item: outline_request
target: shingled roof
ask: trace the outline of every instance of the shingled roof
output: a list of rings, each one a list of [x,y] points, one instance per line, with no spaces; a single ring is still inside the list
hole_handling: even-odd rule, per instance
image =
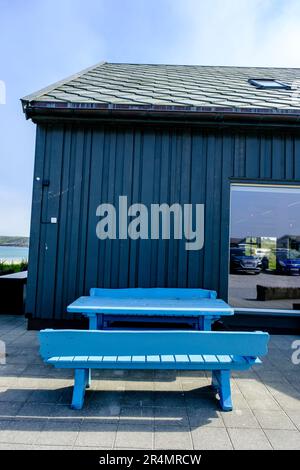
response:
[[[287,115],[300,116],[300,69],[286,68],[266,68],[181,65],[153,65],[108,63],[104,62],[96,65],[62,81],[23,98],[22,102],[25,113],[29,116],[35,111],[49,113],[54,110],[71,110],[84,111],[95,110],[126,111],[130,112],[147,111],[178,113],[220,113],[256,115]],[[274,79],[289,85],[291,89],[258,89],[249,83],[249,79]]]

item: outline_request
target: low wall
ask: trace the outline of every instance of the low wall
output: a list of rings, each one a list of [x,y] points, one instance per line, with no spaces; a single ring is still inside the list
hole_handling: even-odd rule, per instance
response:
[[[257,285],[257,300],[264,301],[270,300],[291,299],[300,299],[300,288],[282,287],[269,287],[265,286]]]

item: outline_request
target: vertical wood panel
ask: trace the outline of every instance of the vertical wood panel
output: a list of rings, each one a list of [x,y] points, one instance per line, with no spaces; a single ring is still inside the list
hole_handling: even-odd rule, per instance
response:
[[[43,191],[42,182],[44,169],[45,157],[46,133],[46,128],[43,126],[38,126],[36,134],[36,144],[35,155],[36,155],[34,168],[33,181],[32,206],[31,215],[30,243],[29,252],[29,264],[27,285],[26,308],[27,313],[34,314],[35,316],[36,308],[36,301],[38,285],[38,277],[40,258],[39,254],[40,250],[41,236],[41,224],[42,202]]]
[[[270,137],[268,136],[262,136],[261,139],[261,145],[260,149],[261,151],[259,160],[260,162],[260,177],[263,178],[271,178],[272,172],[272,142]]]
[[[250,136],[246,139],[245,152],[245,175],[249,178],[258,178],[260,171],[260,138],[256,136]]]
[[[147,129],[144,133],[143,138],[143,143],[142,164],[140,180],[141,187],[140,196],[141,197],[140,201],[136,201],[144,204],[149,208],[152,201],[153,194],[154,178],[155,144],[155,134],[151,131]],[[142,287],[149,287],[149,275],[151,271],[151,245],[148,240],[139,240],[138,242],[140,246],[140,255],[138,261],[138,285]]]
[[[222,160],[221,196],[220,221],[220,257],[219,280],[219,287],[218,291],[220,296],[225,299],[227,299],[228,293],[228,283],[229,261],[230,225],[230,179],[233,172],[234,150],[234,140],[232,136],[225,135],[223,139]]]
[[[41,307],[43,311],[54,311],[54,303],[57,278],[56,276],[57,266],[58,230],[60,222],[61,189],[63,152],[64,134],[63,129],[59,128],[53,128],[53,139],[51,147],[51,152],[49,160],[49,184],[47,194],[47,213],[42,214],[45,220],[41,221],[45,224],[47,237],[45,246],[44,277],[43,275],[44,289]],[[58,223],[51,223],[51,218],[56,218]]]
[[[65,288],[67,280],[66,253],[68,242],[69,243],[67,225],[69,220],[68,215],[70,188],[70,167],[71,155],[72,133],[71,127],[65,128],[63,156],[61,171],[61,175],[62,181],[61,185],[60,206],[58,233],[57,265],[56,276],[56,284],[55,309],[54,314],[55,318],[60,318],[64,313],[64,307],[67,302],[66,295],[66,290]]]
[[[91,169],[89,194],[88,224],[86,228],[88,233],[87,252],[87,257],[85,265],[86,272],[85,277],[85,290],[87,291],[92,287],[97,284],[98,270],[99,246],[99,242],[96,236],[96,227],[98,220],[96,216],[96,210],[98,205],[102,203],[101,198],[101,194],[104,153],[104,132],[101,128],[97,130],[93,130],[91,154]]]
[[[284,141],[282,137],[280,136],[274,136],[272,140],[272,178],[276,180],[284,180],[285,178],[285,156]]]

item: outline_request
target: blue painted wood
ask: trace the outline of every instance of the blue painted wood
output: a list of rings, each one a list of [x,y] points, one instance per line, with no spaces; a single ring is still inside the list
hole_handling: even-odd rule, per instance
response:
[[[231,389],[230,386],[230,370],[219,370],[214,373],[218,383],[218,389],[220,397],[220,404],[223,410],[226,411],[231,411],[232,409]]]
[[[142,299],[146,301],[150,298],[165,299],[172,299],[203,298],[216,299],[217,293],[214,291],[203,289],[165,288],[137,288],[115,289],[92,288],[90,291],[90,296],[103,297],[111,296],[120,300],[120,305],[124,299],[127,304],[127,298],[134,298]],[[211,324],[220,317],[210,317],[205,320],[201,317],[195,321],[192,317],[188,318],[186,315],[183,319],[177,315],[174,317],[171,313],[164,311],[160,319],[158,314],[153,318],[149,319],[149,315],[141,316],[136,312],[132,315],[128,315],[127,307],[126,310],[119,315],[116,311],[111,315],[106,314],[104,319],[102,314],[98,314],[98,329],[109,329],[112,322],[125,321],[129,323],[137,320],[136,316],[139,316],[138,320],[140,323],[147,322],[164,323],[173,322],[188,323],[193,329],[206,330],[211,330]],[[89,318],[89,329],[95,329],[95,321],[92,313],[83,312],[83,314]],[[170,320],[165,316],[173,316]],[[116,328],[114,325],[112,328]]]
[[[88,382],[88,370],[86,369],[75,369],[74,378],[74,385],[72,401],[71,408],[74,409],[80,409],[83,407],[84,401],[85,390],[87,386]]]
[[[95,330],[98,329],[98,321],[97,314],[91,313],[89,316],[89,329]]]
[[[187,298],[192,299],[207,298],[216,299],[217,295],[216,291],[209,290],[203,289],[181,288],[136,288],[116,289],[90,288],[90,296],[109,297],[119,298],[123,299],[124,297],[145,298],[151,297],[152,298],[169,298],[182,299]]]
[[[106,331],[100,330],[96,331],[84,330],[42,330],[39,334],[41,345],[40,353],[44,359],[54,356],[95,356],[104,355],[108,356],[145,355],[174,355],[187,354],[192,355],[196,354],[211,355],[230,355],[256,357],[267,353],[268,334],[261,332],[226,332],[170,331],[157,330],[151,331]]]
[[[259,364],[262,362],[257,358],[252,358],[248,361],[242,360],[245,358],[236,356],[234,360],[230,363],[213,361],[209,362],[201,361],[199,355],[188,355],[189,362],[179,362],[175,360],[175,356],[169,355],[170,356],[160,355],[157,356],[155,361],[152,356],[144,356],[92,356],[88,357],[87,361],[77,361],[69,360],[64,356],[49,358],[46,362],[60,369],[79,367],[80,368],[104,369],[141,370],[193,370],[191,371],[204,370],[210,371],[213,370],[246,370],[255,364]],[[162,357],[173,357],[173,360],[163,360]],[[153,358],[148,361],[149,357]],[[199,357],[199,361],[195,359]]]
[[[102,368],[106,363],[110,363],[111,368],[119,368],[118,363],[121,362],[124,366],[129,365],[129,368],[136,363],[141,364],[142,362],[145,367],[151,366],[154,361],[158,365],[168,363],[176,366],[176,362],[186,362],[186,368],[191,369],[194,364],[196,369],[198,369],[198,363],[201,363],[203,369],[211,369],[212,365],[217,370],[221,368],[232,368],[232,365],[236,366],[240,369],[245,369],[249,368],[249,364],[260,363],[260,359],[253,357],[248,357],[233,355],[205,355],[193,354],[177,355],[128,355],[124,356],[116,355],[78,356],[53,356],[44,360],[50,363],[56,365],[56,367],[63,368],[69,367],[73,365],[77,367],[84,368],[90,364],[94,368]],[[230,357],[230,360],[225,359]]]
[[[79,298],[68,306],[67,310],[71,313],[101,313],[133,315],[164,315],[185,316],[214,315],[221,316],[234,314],[234,309],[230,307],[227,303],[220,299],[179,297],[161,297],[157,296],[153,297],[149,293],[143,297],[126,296],[120,297],[114,297],[112,293],[109,293],[105,296],[84,296]]]
[[[204,316],[203,319],[203,330],[206,331],[210,331],[211,329],[212,321],[212,317],[210,317]],[[216,317],[217,320],[220,317]]]
[[[148,317],[151,316],[151,321],[161,322],[172,321],[166,317],[173,317],[179,319],[180,322],[187,322],[197,329],[202,329],[210,331],[212,323],[221,317],[221,315],[233,315],[234,311],[230,306],[220,299],[216,299],[216,292],[203,289],[163,288],[142,288],[112,289],[92,288],[90,291],[90,296],[80,298],[68,306],[67,310],[71,313],[80,313],[89,318],[89,328],[94,329],[103,327],[109,329],[111,321],[124,321],[131,322],[130,318],[139,321],[148,321]],[[191,318],[200,316],[204,318],[196,322]],[[95,319],[95,314],[101,315],[97,322]]]
[[[256,356],[266,354],[269,334],[260,332],[251,333],[223,332],[173,331],[99,331],[59,330],[44,330],[39,333],[40,345],[40,353],[45,361],[59,368],[75,368],[75,379],[72,406],[75,410],[83,407],[85,389],[90,385],[91,375],[91,368],[146,369],[212,370],[212,386],[220,393],[220,404],[223,410],[227,411],[232,409],[230,385],[230,369],[236,369],[240,370],[248,368],[259,360]]]

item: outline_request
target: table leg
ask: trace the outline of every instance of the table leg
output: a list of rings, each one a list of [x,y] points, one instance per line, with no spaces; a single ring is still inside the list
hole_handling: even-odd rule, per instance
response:
[[[92,330],[97,330],[98,328],[98,319],[97,314],[93,315],[90,315],[89,318],[89,329]],[[91,369],[87,369],[87,373],[86,386],[88,388],[90,388],[91,384]],[[102,319],[102,314],[101,317]]]
[[[211,327],[212,321],[211,317],[203,317],[203,330],[206,331],[211,331]]]
[[[97,329],[101,330],[104,329],[103,326],[103,314],[98,314],[97,317]]]
[[[89,318],[89,329],[92,330],[97,330],[98,328],[97,316],[96,314],[94,315],[90,315]]]

